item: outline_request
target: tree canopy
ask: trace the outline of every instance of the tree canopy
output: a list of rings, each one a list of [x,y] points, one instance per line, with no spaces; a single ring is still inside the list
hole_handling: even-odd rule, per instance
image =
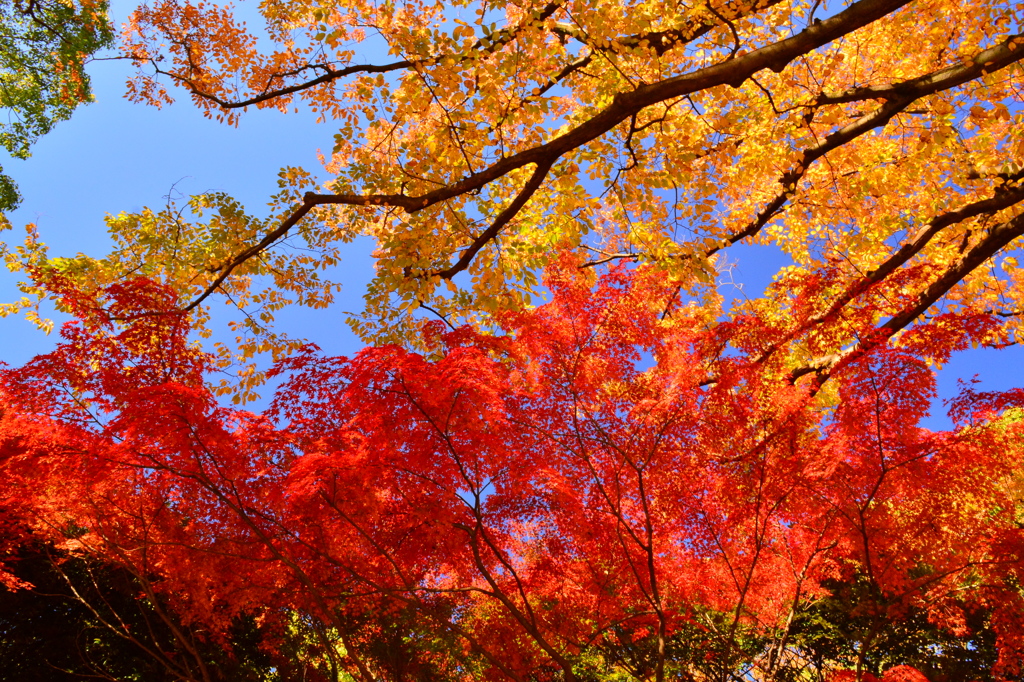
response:
[[[144,6],[134,13],[126,49],[141,65],[129,91],[138,100],[162,105],[182,90],[209,115],[234,123],[247,108],[309,106],[321,114],[334,144],[323,154],[328,179],[320,186],[309,169],[284,168],[268,217],[254,216],[226,195],[197,196],[186,206],[117,216],[109,225],[120,248],[106,258],[56,264],[95,288],[140,271],[182,292],[182,307],[200,313],[209,296],[224,293],[248,311],[246,354],[288,343],[273,336],[273,312],[286,304],[326,306],[337,286],[328,275],[346,241],[365,234],[377,239],[377,273],[364,315],[350,321],[369,342],[409,342],[428,308],[457,325],[533,302],[541,271],[558,249],[577,249],[585,267],[621,260],[657,264],[689,290],[714,280],[713,257],[737,243],[777,244],[805,274],[830,271],[837,295],[823,300],[813,335],[826,341],[808,360],[821,365],[883,319],[887,335],[905,329],[936,303],[971,314],[1004,313],[996,344],[1016,338],[1018,294],[1013,260],[995,258],[1006,275],[984,268],[1019,234],[1021,189],[1020,8],[1014,3],[977,0],[957,3],[866,0],[845,4],[760,1],[715,4],[611,3],[267,3],[262,6],[269,34],[261,43],[222,6],[168,2]]]
[[[950,406],[950,431],[922,427],[935,397],[934,367],[973,347],[1005,348],[1020,342],[1022,282],[1016,254],[1024,228],[1024,32],[1020,4],[985,0],[464,3],[262,2],[267,35],[252,33],[227,7],[178,1],[141,6],[125,29],[124,50],[139,66],[128,93],[139,102],[168,106],[176,92],[230,125],[252,107],[312,107],[333,139],[322,170],[284,168],[267,216],[257,216],[224,193],[108,218],[116,250],[105,256],[50,258],[34,231],[7,261],[28,275],[24,289],[74,315],[58,350],[0,373],[0,509],[9,553],[51,551],[53,569],[100,565],[116,596],[95,607],[101,587],[72,594],[90,628],[106,629],[101,651],[136,651],[174,680],[213,680],[226,655],[242,674],[318,679],[707,680],[1018,680],[1024,659],[1022,389],[986,393],[967,383]],[[372,346],[350,358],[329,358],[273,322],[284,306],[330,307],[345,245],[361,235],[375,238],[377,274],[350,326]],[[789,258],[763,295],[727,304],[717,285],[728,250],[744,243],[776,248]],[[224,407],[217,395],[249,399],[266,376],[253,362],[266,351],[280,387],[263,415]],[[217,297],[237,307],[236,343],[204,348]],[[13,588],[28,580],[10,560],[5,579]],[[134,589],[147,611],[122,598]],[[233,364],[237,379],[213,384]]]
[[[937,433],[918,426],[934,393],[934,379],[913,344],[877,347],[870,355],[838,366],[829,380],[832,398],[785,380],[784,362],[756,360],[773,326],[754,316],[710,327],[700,308],[660,315],[675,287],[656,272],[616,267],[593,287],[569,258],[547,270],[553,301],[534,310],[500,315],[501,335],[431,324],[425,334],[436,361],[394,345],[366,349],[351,359],[324,357],[311,346],[275,368],[286,379],[268,414],[260,416],[219,406],[203,381],[213,359],[192,347],[180,316],[137,314],[179,304],[174,293],[139,279],[108,290],[114,316],[135,319],[119,331],[111,324],[68,324],[58,350],[0,374],[4,408],[0,432],[5,515],[57,550],[108,562],[134,579],[160,627],[161,643],[138,615],[113,616],[122,601],[100,602],[107,627],[156,658],[173,680],[214,680],[209,652],[192,640],[229,646],[241,618],[259,624],[258,648],[284,669],[303,669],[307,679],[719,680],[851,679],[1019,679],[1024,652],[1021,420],[1024,393],[964,394],[956,405],[957,430]],[[726,343],[747,350],[723,356]]]

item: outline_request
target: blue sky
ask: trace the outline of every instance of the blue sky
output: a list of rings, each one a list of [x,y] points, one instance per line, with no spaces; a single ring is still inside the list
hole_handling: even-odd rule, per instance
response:
[[[71,120],[60,124],[34,147],[30,160],[3,159],[2,166],[17,181],[24,197],[23,205],[10,216],[15,231],[6,235],[7,242],[21,242],[24,223],[35,222],[52,255],[68,256],[81,252],[101,257],[110,247],[103,219],[106,214],[161,206],[171,190],[190,195],[216,189],[232,195],[256,215],[276,188],[277,170],[287,165],[318,169],[317,148],[330,149],[335,131],[329,124],[317,125],[307,112],[285,115],[273,110],[253,110],[244,114],[237,129],[204,118],[186,98],[162,109],[132,104],[123,98],[124,82],[132,67],[127,61],[95,61],[90,68],[97,101],[78,109]],[[362,310],[362,291],[372,274],[371,245],[364,241],[353,246],[336,276],[345,286],[335,308],[324,311],[297,310],[280,315],[279,322],[293,336],[305,336],[332,354],[351,354],[362,345],[349,331],[340,310]],[[956,394],[957,379],[980,375],[982,389],[995,390],[1024,385],[1024,350],[1013,348],[1000,351],[984,350],[960,354],[939,373],[940,400]],[[776,251],[757,247],[730,248],[731,280],[742,285],[747,296],[759,295],[781,262]],[[47,337],[21,318],[0,319],[0,360],[16,365],[53,346],[57,335]],[[16,277],[4,271],[0,275],[0,302],[17,299]],[[131,6],[115,2],[113,10],[115,21],[122,22]],[[929,424],[938,428],[949,423],[938,415]]]

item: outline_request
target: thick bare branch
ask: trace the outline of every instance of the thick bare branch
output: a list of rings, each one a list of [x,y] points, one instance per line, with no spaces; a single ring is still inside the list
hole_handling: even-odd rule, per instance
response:
[[[399,194],[306,194],[303,203],[281,224],[255,245],[241,253],[221,268],[220,274],[202,294],[184,309],[191,310],[201,303],[240,265],[277,241],[314,206],[328,204],[356,206],[385,206],[401,208],[411,213],[481,188],[500,177],[531,164],[545,172],[562,156],[591,142],[647,107],[715,86],[727,84],[737,87],[755,73],[764,69],[780,71],[794,59],[858,29],[908,4],[909,0],[860,0],[843,11],[791,37],[717,64],[616,95],[609,106],[585,122],[545,143],[504,158],[485,169],[468,175],[460,180],[418,196]],[[467,254],[471,258],[515,216],[506,209],[484,234],[485,240],[477,239],[452,268],[437,274],[450,277],[468,266]],[[510,207],[521,208],[529,197],[521,194]]]
[[[490,226],[475,239],[470,246],[464,250],[457,261],[450,267],[434,274],[440,275],[444,279],[449,279],[467,268],[477,253],[488,243],[496,238],[505,225],[517,215],[541,185],[550,169],[550,165],[538,165],[527,182],[510,204],[497,216]]]
[[[757,234],[779,214],[796,191],[798,183],[806,174],[811,165],[833,151],[873,130],[885,126],[897,115],[922,98],[957,87],[987,73],[992,73],[1024,59],[1024,36],[1012,36],[993,48],[983,51],[967,64],[936,71],[917,78],[907,80],[884,89],[872,89],[876,97],[888,100],[874,111],[831,133],[819,143],[803,150],[800,158],[779,180],[782,189],[744,228],[735,232],[720,243],[706,249],[705,255],[710,256],[725,248]],[[623,258],[637,259],[641,254],[616,254],[584,263],[584,268]],[[994,198],[992,206],[1003,200]],[[1014,199],[1004,206],[1012,205],[1019,199]],[[940,229],[952,223],[945,223],[935,229]],[[951,218],[955,223],[965,218]],[[820,97],[814,106],[820,106]],[[983,207],[980,212],[991,210]],[[888,95],[877,94],[885,91]]]
[[[824,312],[810,320],[811,325],[818,324],[832,317],[843,307],[873,284],[880,282],[921,252],[936,234],[946,228],[972,218],[984,215],[990,215],[1024,201],[1024,187],[1018,187],[1011,190],[999,192],[993,197],[972,203],[957,210],[942,214],[933,219],[887,259],[856,282]]]
[[[829,95],[823,94],[816,99],[814,106],[861,101],[871,99],[898,99],[917,93],[935,92],[964,84],[985,74],[992,73],[1020,60],[1024,47],[1024,35],[1017,34],[1009,37],[997,45],[978,53],[969,61],[895,84],[886,86],[870,86],[855,88],[837,95]]]

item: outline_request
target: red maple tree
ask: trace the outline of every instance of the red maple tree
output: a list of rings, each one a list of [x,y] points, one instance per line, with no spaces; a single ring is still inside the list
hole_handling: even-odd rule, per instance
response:
[[[616,269],[593,283],[567,260],[547,272],[553,301],[534,310],[502,314],[496,333],[426,326],[427,356],[392,346],[369,348],[349,359],[324,357],[312,346],[273,370],[285,380],[265,416],[219,406],[203,381],[211,360],[190,345],[185,317],[150,313],[176,304],[168,290],[142,280],[107,289],[103,308],[72,290],[62,293],[84,320],[67,326],[59,349],[3,374],[0,443],[6,519],[76,555],[99,557],[135,575],[142,598],[165,605],[182,628],[198,626],[216,642],[239,617],[255,617],[279,669],[332,679],[727,679],[784,679],[801,671],[834,679],[923,679],[918,669],[882,650],[883,627],[916,619],[956,638],[971,634],[970,615],[984,610],[1000,656],[993,674],[1013,680],[1024,652],[1020,487],[1020,391],[995,395],[965,392],[954,406],[958,428],[938,433],[918,426],[936,392],[925,358],[947,355],[987,329],[985,320],[932,320],[893,342],[871,342],[818,373],[779,348],[809,328],[806,300],[830,285],[827,272],[773,290],[793,311],[786,320],[752,313],[722,321],[680,298],[680,289],[652,268]],[[820,653],[807,614],[840,594],[859,595],[835,627],[867,622],[845,652]],[[214,679],[184,633],[166,667],[180,679]]]

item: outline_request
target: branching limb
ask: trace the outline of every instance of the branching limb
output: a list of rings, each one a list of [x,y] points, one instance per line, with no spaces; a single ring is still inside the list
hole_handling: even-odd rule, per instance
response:
[[[988,230],[984,238],[944,271],[934,282],[923,290],[910,305],[876,328],[872,334],[864,336],[861,341],[847,350],[817,358],[790,373],[789,379],[792,383],[809,374],[814,374],[817,387],[823,384],[835,370],[863,356],[911,324],[959,282],[1016,238],[1024,235],[1024,213]]]
[[[448,279],[467,268],[472,259],[516,214],[539,187],[547,172],[560,157],[598,138],[647,107],[719,85],[727,84],[737,87],[759,70],[781,71],[794,59],[877,20],[907,4],[910,0],[860,0],[845,10],[790,37],[729,60],[616,95],[605,109],[583,123],[545,143],[504,158],[486,168],[445,186],[418,196],[399,194],[306,194],[302,203],[276,228],[255,245],[237,255],[221,268],[218,275],[202,294],[186,306],[184,310],[192,310],[213,293],[238,266],[272,245],[315,206],[329,204],[356,206],[385,206],[402,208],[411,213],[455,197],[478,190],[493,181],[530,164],[537,165],[532,177],[517,197],[473,243],[450,268],[434,273]]]

